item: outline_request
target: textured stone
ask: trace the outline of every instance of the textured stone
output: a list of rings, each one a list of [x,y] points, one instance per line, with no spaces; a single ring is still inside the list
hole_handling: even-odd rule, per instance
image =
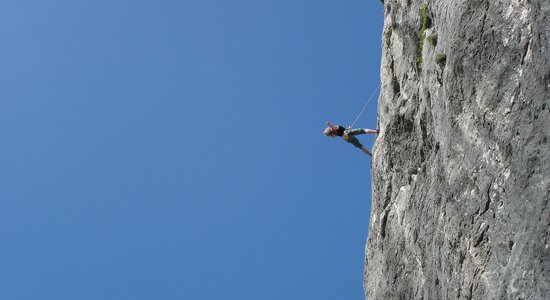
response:
[[[366,253],[364,286],[368,299],[549,299],[550,295],[550,52],[550,0],[454,0],[436,1],[384,0],[385,21],[382,42],[383,51],[381,71],[382,85],[378,108],[380,133],[374,147],[373,170],[373,201]],[[420,52],[421,7],[425,4],[428,8],[432,26],[424,31],[424,36],[436,36],[436,41],[424,42]]]

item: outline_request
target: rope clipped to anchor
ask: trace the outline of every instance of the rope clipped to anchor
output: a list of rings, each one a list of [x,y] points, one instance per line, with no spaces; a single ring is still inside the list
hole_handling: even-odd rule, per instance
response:
[[[378,86],[371,95],[370,97],[360,112],[357,116],[355,120],[352,124],[352,125],[348,127],[348,130],[354,129],[353,128],[364,112],[368,105],[372,100],[377,91],[380,89],[381,83]]]

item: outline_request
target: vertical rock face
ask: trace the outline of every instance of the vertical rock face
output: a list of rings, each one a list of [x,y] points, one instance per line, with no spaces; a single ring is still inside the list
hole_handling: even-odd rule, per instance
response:
[[[385,21],[383,35],[382,86],[378,109],[380,133],[374,148],[373,171],[373,204],[366,253],[364,287],[368,299],[548,299],[550,295],[550,51],[550,0],[428,0],[423,2],[410,0],[384,0]]]

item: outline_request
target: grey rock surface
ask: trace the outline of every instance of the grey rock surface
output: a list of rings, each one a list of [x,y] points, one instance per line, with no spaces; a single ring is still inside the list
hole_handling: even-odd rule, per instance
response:
[[[434,1],[384,0],[385,17],[382,41],[381,92],[378,109],[380,133],[374,147],[373,168],[373,201],[366,252],[364,285],[367,299],[550,299],[550,51],[550,0],[456,0]],[[421,38],[423,4],[431,20]]]

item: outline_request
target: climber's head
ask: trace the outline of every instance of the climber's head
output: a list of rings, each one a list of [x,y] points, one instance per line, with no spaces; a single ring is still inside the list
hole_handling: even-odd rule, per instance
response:
[[[336,136],[336,132],[331,128],[333,127],[327,127],[324,131],[324,133],[325,135],[330,137],[334,137]]]

